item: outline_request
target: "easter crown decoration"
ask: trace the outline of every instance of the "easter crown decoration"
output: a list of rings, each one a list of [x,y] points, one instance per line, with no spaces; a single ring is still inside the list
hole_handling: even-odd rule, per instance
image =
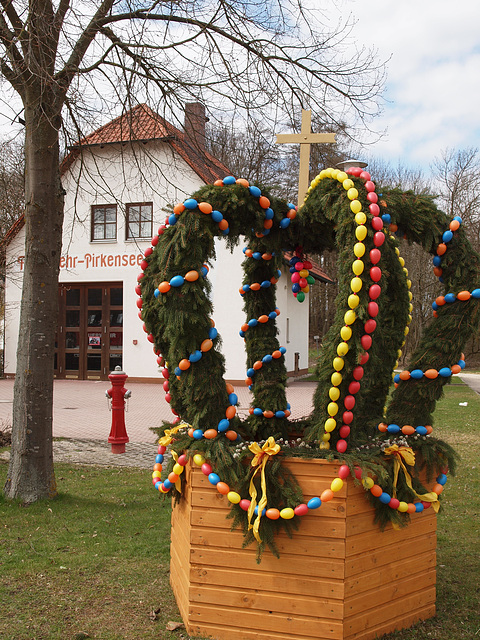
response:
[[[227,497],[234,526],[242,525],[246,544],[256,540],[260,556],[266,544],[276,553],[274,534],[282,528],[291,533],[302,517],[333,498],[349,474],[362,483],[381,527],[388,521],[400,527],[429,507],[437,511],[448,472],[455,472],[455,451],[433,435],[432,416],[444,385],[465,366],[461,349],[480,324],[480,256],[473,251],[458,217],[451,219],[436,208],[432,197],[383,188],[381,195],[368,173],[357,167],[345,171],[325,168],[312,182],[302,207],[272,198],[257,186],[230,176],[205,187],[175,207],[146,252],[137,286],[139,313],[165,379],[163,387],[175,418],[158,430],[160,437],[153,473],[153,484],[160,493],[172,492],[181,500],[183,469],[191,456],[215,490]],[[310,280],[308,255],[337,248],[339,289],[335,319],[323,341],[312,414],[302,420],[290,421],[291,408],[286,399],[285,349],[277,340],[275,291],[286,251],[294,252],[289,264],[292,292],[300,302],[308,293]],[[209,296],[208,263],[214,259],[214,237],[223,237],[231,248],[245,238],[244,280],[240,287],[246,318],[238,327],[246,348],[246,382],[253,395],[248,417],[242,421],[237,413],[238,398],[233,387],[224,381],[225,365],[220,349],[221,339],[211,318],[213,311]],[[395,374],[413,310],[408,271],[399,250],[400,238],[419,244],[433,256],[433,267],[445,288],[445,295],[433,301],[434,316],[406,370]],[[335,460],[341,465],[337,477],[317,496],[305,502],[299,484],[281,460],[291,456]],[[420,482],[419,473],[425,466],[429,487]],[[167,448],[173,453],[169,463],[163,463]]]

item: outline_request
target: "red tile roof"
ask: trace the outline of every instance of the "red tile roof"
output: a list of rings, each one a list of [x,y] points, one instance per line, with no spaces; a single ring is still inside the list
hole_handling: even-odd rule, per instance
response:
[[[310,273],[315,279],[325,283],[331,284],[335,283],[333,279],[325,273],[317,263],[309,258],[313,268],[309,269]],[[284,252],[284,258],[287,264],[294,255],[292,252]]]
[[[107,145],[116,143],[135,142],[144,142],[156,140],[162,140],[168,143],[184,160],[207,185],[217,180],[224,177],[230,173],[228,168],[206,151],[202,152],[190,144],[186,135],[143,103],[101,127],[72,147],[71,151],[62,163],[62,173],[68,169],[78,155],[81,147]]]

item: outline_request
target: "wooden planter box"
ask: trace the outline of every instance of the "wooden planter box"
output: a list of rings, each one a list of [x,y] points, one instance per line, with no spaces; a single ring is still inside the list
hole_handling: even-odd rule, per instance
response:
[[[411,525],[398,531],[389,527],[382,533],[374,522],[374,511],[365,498],[363,489],[350,478],[332,500],[301,518],[299,529],[291,539],[282,534],[277,537],[280,559],[265,551],[261,564],[256,564],[254,547],[242,549],[243,535],[238,531],[230,532],[231,520],[225,518],[229,509],[227,499],[219,494],[199,469],[186,465],[186,494],[172,512],[171,584],[188,633],[192,636],[205,636],[220,640],[266,640],[273,636],[278,640],[368,640],[394,630],[408,627],[435,614],[436,549],[436,516],[432,509],[412,516]],[[285,464],[295,473],[307,500],[320,494],[338,474],[339,465],[321,460],[305,461],[290,458]]]

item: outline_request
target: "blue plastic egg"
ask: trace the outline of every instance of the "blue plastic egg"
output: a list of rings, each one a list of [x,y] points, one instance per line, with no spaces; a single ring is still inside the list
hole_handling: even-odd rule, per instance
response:
[[[424,436],[428,433],[426,428],[423,426],[417,426],[416,428],[416,432],[420,435]]]
[[[219,432],[223,432],[227,431],[230,425],[230,424],[229,420],[225,418],[219,421],[217,428]]]
[[[177,276],[172,277],[170,281],[170,285],[173,287],[179,287],[183,285],[184,283],[184,277],[180,275],[175,275]]]
[[[274,212],[270,207],[266,209],[264,213],[266,219],[268,220],[273,219],[274,215]]]
[[[250,194],[254,197],[259,198],[261,195],[261,190],[256,186],[250,186],[248,187]]]
[[[439,370],[439,375],[443,377],[448,377],[452,375],[451,370],[449,367],[444,367]]]
[[[186,209],[193,210],[197,208],[198,204],[197,200],[191,198],[186,200],[185,200],[183,204],[184,205]]]
[[[237,394],[233,393],[232,393],[230,394],[229,394],[228,398],[231,405],[236,405],[238,402],[238,398]]]
[[[290,220],[289,218],[285,218],[280,221],[280,226],[282,229],[286,229],[290,224]]]
[[[263,412],[261,408],[254,408],[254,412],[253,410],[254,415],[258,416],[262,416],[263,414]]]
[[[419,369],[415,369],[411,371],[410,375],[412,379],[418,380],[422,378],[423,376],[423,371],[422,371]]]
[[[161,464],[163,462],[164,458],[165,457],[161,454],[157,454],[155,458],[155,462]]]
[[[217,337],[218,333],[217,329],[215,327],[211,327],[209,330],[208,335],[211,340],[213,340]]]
[[[221,212],[217,210],[213,210],[211,213],[211,217],[214,221],[214,222],[218,223],[223,219],[223,215]]]
[[[215,473],[210,473],[208,476],[208,481],[213,485],[219,484],[217,483],[220,482],[220,477]]]
[[[196,350],[194,353],[190,354],[189,358],[188,358],[190,362],[194,363],[199,361],[202,357],[203,354],[202,353],[200,350]]]
[[[315,497],[311,499],[310,499],[307,505],[309,509],[316,509],[320,507],[322,503],[319,497]]]
[[[175,214],[171,214],[168,218],[168,224],[172,226],[176,224],[177,220],[177,218]]]
[[[391,496],[387,493],[383,491],[379,498],[380,502],[381,502],[384,504],[388,504],[391,500]]]
[[[226,185],[232,185],[236,183],[236,181],[235,177],[231,176],[226,176],[223,180],[223,184]]]
[[[203,438],[203,431],[200,429],[195,429],[193,432],[193,438],[199,440]]]

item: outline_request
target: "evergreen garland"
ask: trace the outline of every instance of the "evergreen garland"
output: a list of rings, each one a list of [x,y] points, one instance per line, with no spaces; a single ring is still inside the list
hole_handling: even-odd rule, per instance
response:
[[[275,308],[275,281],[286,251],[300,247],[305,254],[337,248],[339,255],[339,289],[335,321],[325,337],[317,371],[319,381],[314,397],[314,410],[308,419],[294,423],[285,418],[267,418],[262,415],[251,415],[245,420],[231,417],[229,428],[239,433],[239,442],[231,442],[220,432],[216,438],[195,440],[183,430],[177,433],[171,447],[178,453],[202,453],[222,480],[246,498],[252,472],[249,462],[252,456],[246,444],[254,440],[261,444],[271,436],[285,444],[294,430],[304,441],[302,446],[286,446],[265,465],[268,491],[267,508],[294,507],[303,501],[296,479],[281,464],[282,456],[321,457],[346,463],[354,474],[356,466],[362,468],[362,478],[375,477],[386,493],[393,490],[392,458],[382,452],[391,442],[403,445],[406,440],[377,432],[379,422],[418,426],[431,424],[436,401],[449,377],[401,381],[384,410],[398,356],[405,339],[411,307],[407,272],[399,258],[398,236],[420,244],[434,256],[451,219],[437,209],[431,197],[384,189],[379,203],[382,215],[388,212],[396,235],[386,226],[381,252],[381,269],[379,310],[363,377],[355,400],[347,453],[336,452],[343,409],[342,401],[349,393],[349,385],[365,351],[361,341],[368,318],[370,251],[376,249],[364,179],[350,175],[367,218],[364,260],[366,267],[360,278],[359,303],[341,374],[339,412],[334,418],[337,426],[326,439],[324,425],[329,417],[331,378],[351,289],[353,253],[357,226],[346,191],[334,170],[327,170],[313,182],[303,206],[289,226],[281,225],[292,205],[272,198],[273,226],[264,236],[265,208],[244,181],[204,186],[191,198],[197,203],[208,203],[228,221],[228,233],[195,205],[170,218],[171,223],[159,236],[157,245],[147,258],[143,277],[140,281],[142,304],[141,316],[153,339],[155,351],[168,365],[172,408],[192,429],[216,429],[229,405],[229,394],[223,379],[225,368],[218,335],[213,338],[213,347],[201,353],[202,357],[179,376],[173,374],[179,362],[198,351],[212,328],[209,278],[202,276],[158,295],[158,285],[193,271],[206,272],[203,266],[214,259],[214,236],[224,237],[231,248],[243,237],[251,250],[275,255],[269,260],[244,260],[244,285],[269,281],[271,286],[243,293],[246,322],[270,314]],[[472,300],[441,306],[410,362],[409,370],[450,367],[460,359],[461,348],[480,323],[480,301]],[[442,275],[446,293],[480,287],[480,258],[472,249],[461,227],[455,232],[442,259]],[[253,406],[276,412],[286,409],[286,372],[283,358],[277,358],[256,372],[252,382]],[[431,437],[415,435],[407,443],[418,455],[415,467],[409,469],[419,493],[429,490],[419,484],[418,475],[423,465],[431,477],[445,468],[455,471],[455,455],[451,447]],[[279,349],[274,320],[257,324],[245,332],[247,367]],[[276,553],[274,534],[281,527],[291,534],[299,518],[273,520],[261,517],[259,555],[267,544]],[[380,502],[367,491],[382,526],[389,520],[404,525],[410,517]],[[243,526],[246,545],[254,539],[244,509],[232,504],[233,525]],[[400,473],[396,489],[399,500],[412,501],[414,496]],[[173,426],[165,424],[160,433]]]

